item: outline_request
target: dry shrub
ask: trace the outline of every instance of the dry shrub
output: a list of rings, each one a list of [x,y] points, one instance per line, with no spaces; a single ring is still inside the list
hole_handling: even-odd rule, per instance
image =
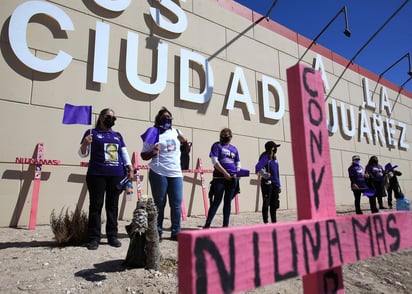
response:
[[[56,240],[59,245],[79,245],[87,242],[87,234],[88,218],[86,213],[82,211],[77,210],[69,213],[67,208],[64,214],[64,208],[62,208],[59,215],[55,215],[55,210],[53,210],[50,216],[50,222],[51,228]]]

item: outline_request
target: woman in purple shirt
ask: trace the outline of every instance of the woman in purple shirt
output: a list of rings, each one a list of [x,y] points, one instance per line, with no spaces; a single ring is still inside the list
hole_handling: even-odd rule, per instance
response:
[[[94,129],[86,131],[82,138],[79,153],[80,157],[86,157],[90,155],[86,180],[89,193],[89,203],[88,236],[89,242],[87,246],[88,250],[96,250],[99,245],[101,237],[101,214],[104,203],[105,205],[107,219],[106,226],[106,233],[109,245],[116,247],[120,247],[121,243],[118,239],[118,210],[119,196],[121,191],[116,187],[124,177],[125,167],[129,168],[129,179],[132,180],[134,176],[133,170],[126,146],[120,133],[112,130],[116,118],[113,110],[106,108],[101,111]]]
[[[279,174],[279,165],[276,156],[277,149],[280,145],[272,141],[268,141],[265,145],[265,151],[260,155],[259,160],[255,167],[255,172],[260,174],[260,180],[262,195],[263,196],[262,211],[263,222],[268,224],[268,211],[270,206],[271,223],[275,223],[277,221],[276,216],[276,211],[279,207],[279,194],[281,191],[281,186]]]
[[[384,185],[384,181],[385,171],[381,165],[379,164],[377,156],[371,156],[366,167],[365,168],[365,172],[368,176],[370,180],[373,184],[373,186],[375,190],[375,194],[376,200],[377,200],[379,205],[379,209],[385,209],[387,208],[383,206],[383,197],[386,197],[386,193]]]
[[[236,188],[238,184],[238,179],[236,175],[237,171],[240,170],[240,160],[239,153],[236,147],[230,144],[232,137],[232,131],[228,128],[223,128],[220,133],[220,140],[212,145],[209,156],[210,156],[214,169],[213,174],[213,178],[210,189],[213,190],[213,195],[206,222],[203,228],[210,228],[211,224],[219,206],[223,199],[224,203],[223,210],[223,227],[229,227],[229,222],[231,210],[231,202],[235,195]]]
[[[356,214],[363,214],[361,207],[361,197],[363,192],[368,196],[371,210],[374,213],[378,211],[376,204],[376,200],[374,195],[367,192],[369,188],[368,187],[365,175],[364,170],[360,163],[360,156],[355,154],[352,158],[352,163],[348,169],[348,173],[351,185],[351,189],[353,192],[354,198],[354,202]]]

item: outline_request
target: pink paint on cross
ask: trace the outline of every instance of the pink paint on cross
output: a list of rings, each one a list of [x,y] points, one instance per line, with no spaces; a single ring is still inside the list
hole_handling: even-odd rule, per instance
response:
[[[290,112],[293,157],[297,198],[298,219],[316,219],[324,217],[336,217],[336,209],[333,184],[330,153],[325,107],[323,85],[320,73],[299,63],[287,70],[288,89]],[[325,293],[323,276],[332,276],[335,281],[336,287],[334,293],[343,293],[342,267],[328,269],[327,272],[321,272],[303,277],[304,293]]]
[[[295,176],[297,198],[298,219],[308,219],[335,216],[336,212],[333,184],[328,135],[328,131],[326,127],[326,119],[323,86],[320,73],[311,68],[301,65],[297,65],[287,70],[288,88],[290,110],[291,133],[294,168]]]
[[[231,293],[252,289],[297,276],[303,276],[304,293],[344,293],[341,265],[399,250],[412,246],[412,236],[409,232],[412,222],[410,212],[397,212],[337,217],[334,195],[324,101],[323,87],[320,74],[311,68],[298,64],[287,70],[293,153],[297,199],[298,221],[294,222],[229,228],[181,232],[179,236],[178,253],[179,266],[178,271],[179,293]]]
[[[355,216],[347,216],[317,220],[305,220],[265,225],[260,225],[192,231],[183,231],[179,236],[178,253],[179,269],[178,267],[179,293],[234,293],[251,289],[299,276],[304,276],[321,272],[326,272],[320,278],[322,289],[319,293],[335,292],[335,287],[339,285],[339,277],[329,270],[351,262],[395,251],[412,246],[412,236],[407,232],[412,223],[412,219],[408,212],[397,212]],[[325,282],[332,285],[327,289],[322,288]],[[314,288],[309,292],[318,293]]]
[[[36,160],[33,183],[32,200],[31,208],[30,212],[29,227],[30,230],[34,230],[36,228],[37,216],[38,206],[38,202],[40,187],[41,176],[42,170],[42,165],[38,163],[44,158],[44,143],[40,141],[37,145],[36,152]]]

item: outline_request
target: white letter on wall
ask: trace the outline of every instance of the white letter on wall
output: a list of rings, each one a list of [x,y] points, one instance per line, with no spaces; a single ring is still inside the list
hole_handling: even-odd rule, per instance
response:
[[[366,135],[368,140],[370,141],[372,140],[372,136],[370,126],[368,121],[368,117],[367,117],[364,109],[362,109],[361,112],[361,116],[359,124],[360,124],[359,139],[360,139]]]
[[[397,141],[392,137],[395,135],[396,131],[395,121],[392,119],[388,118],[386,122],[387,136],[388,142],[388,146],[393,147],[395,147],[397,143]]]
[[[326,74],[325,68],[323,62],[322,56],[319,54],[317,54],[315,61],[315,68],[316,70],[320,70],[323,83],[324,88],[324,92],[327,93],[327,90],[328,92],[330,88]]]
[[[262,75],[262,83],[263,103],[263,107],[264,117],[276,120],[280,120],[284,116],[285,108],[285,99],[282,87],[281,86],[278,81],[272,78]],[[277,111],[270,111],[269,94],[269,86],[272,86],[276,91],[278,98],[277,100],[278,104],[275,108]]]
[[[405,142],[406,136],[407,125],[403,123],[398,121],[398,125],[400,129],[399,143],[399,147],[403,148],[407,150],[409,148],[409,144],[408,144]]]
[[[180,71],[180,99],[183,100],[201,104],[209,101],[213,93],[214,83],[214,79],[212,69],[210,64],[208,60],[204,57],[197,53],[192,52],[181,48]],[[200,93],[194,93],[190,92],[190,61],[197,63],[201,66],[205,73],[205,83],[203,91]]]
[[[109,50],[109,44],[110,28],[109,24],[104,23],[97,21],[96,23],[96,27],[95,46],[94,53],[93,76],[93,81],[101,83],[107,83],[108,68]]]
[[[131,1],[132,0],[95,0],[96,4],[108,10],[116,12],[119,12],[124,10],[130,5]]]
[[[14,53],[20,61],[28,67],[34,70],[45,73],[55,73],[60,72],[68,66],[72,59],[72,57],[66,53],[60,50],[55,58],[48,60],[43,60],[33,55],[29,50],[26,38],[28,23],[33,16],[39,14],[45,14],[57,21],[57,22],[62,30],[75,30],[72,22],[68,15],[61,9],[45,1],[30,1],[24,3],[17,7],[10,18],[9,33],[10,44]]]
[[[159,41],[157,51],[158,56],[157,71],[157,77],[156,81],[152,84],[145,83],[139,78],[138,73],[138,53],[139,35],[133,32],[128,32],[127,40],[126,63],[126,75],[128,80],[132,87],[139,91],[143,93],[152,94],[159,94],[165,89],[167,81],[167,62],[168,46],[166,43]]]
[[[328,130],[331,134],[335,133],[338,129],[338,119],[337,108],[337,104],[335,99],[331,99],[331,104],[329,104],[329,108],[332,107],[332,114],[329,114],[333,117],[330,117],[327,121]],[[331,124],[331,121],[333,121],[333,124]]]
[[[372,101],[371,98],[369,91],[368,79],[364,78],[362,80],[363,92],[364,100],[363,107],[365,107],[365,106],[371,109],[375,110],[376,106],[375,102]]]
[[[150,13],[155,23],[161,28],[167,31],[174,33],[181,33],[185,31],[188,25],[187,18],[183,10],[176,4],[171,0],[161,0],[163,1],[158,1],[160,5],[164,6],[169,10],[177,17],[177,23],[172,23],[166,20],[160,13],[160,9],[150,7]]]
[[[251,99],[250,94],[243,71],[240,67],[236,67],[234,74],[233,79],[229,93],[228,101],[227,102],[226,109],[231,110],[234,108],[234,105],[236,101],[238,101],[246,104],[249,113],[254,115],[255,113]],[[238,93],[237,89],[240,87],[238,86],[240,86],[243,93]]]
[[[382,118],[379,114],[374,113],[373,116],[373,124],[374,136],[377,144],[379,140],[383,146],[386,142],[385,139],[383,127],[384,127],[383,123]]]
[[[342,101],[340,104],[342,123],[343,133],[347,136],[351,138],[355,135],[356,128],[355,125],[354,110],[352,105],[351,104],[349,108],[350,120],[350,125],[348,122],[346,107],[344,103]],[[352,128],[353,129],[349,129],[349,124]]]
[[[379,110],[381,114],[385,109],[386,111],[387,116],[391,116],[391,107],[388,95],[385,87],[382,86],[381,88],[380,95],[380,108]]]

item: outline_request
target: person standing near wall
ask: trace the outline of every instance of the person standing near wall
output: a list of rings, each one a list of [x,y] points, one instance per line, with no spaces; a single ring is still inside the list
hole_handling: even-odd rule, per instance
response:
[[[142,160],[152,160],[149,164],[150,168],[149,175],[149,180],[155,204],[158,210],[157,228],[160,241],[162,240],[164,215],[164,211],[166,204],[168,195],[171,212],[171,240],[177,241],[178,234],[181,230],[181,207],[183,195],[183,180],[180,159],[181,155],[180,148],[181,143],[191,150],[187,140],[179,130],[172,128],[172,114],[167,108],[162,107],[156,116],[154,127],[148,128],[142,136],[143,144],[141,154]]]
[[[268,211],[270,206],[270,212],[271,222],[274,223],[277,221],[276,215],[276,211],[279,207],[279,194],[281,191],[281,186],[279,174],[279,165],[278,161],[276,157],[277,149],[280,145],[272,141],[268,141],[265,145],[265,151],[261,154],[257,163],[255,166],[255,172],[260,175],[260,182],[263,200],[262,207],[262,215],[264,223],[268,223]]]
[[[231,202],[235,195],[239,180],[236,175],[240,168],[240,159],[238,150],[235,146],[230,144],[232,137],[232,131],[228,128],[223,128],[220,133],[220,137],[219,141],[212,144],[209,156],[210,157],[214,168],[213,175],[213,179],[211,185],[213,192],[206,222],[203,228],[210,228],[213,219],[223,199],[224,203],[223,208],[223,227],[228,227],[230,218],[231,208]]]
[[[377,200],[379,205],[379,209],[385,209],[387,208],[383,206],[383,199],[386,195],[386,193],[384,183],[384,179],[385,173],[383,167],[379,164],[377,156],[371,156],[366,167],[365,166],[365,171],[372,183],[375,190],[375,196]]]
[[[88,230],[88,243],[87,248],[90,250],[96,250],[99,246],[101,235],[101,214],[104,203],[107,217],[106,228],[106,233],[109,245],[115,247],[120,247],[121,243],[118,239],[118,210],[119,196],[122,191],[116,188],[116,187],[125,175],[125,168],[127,165],[129,172],[129,179],[132,180],[134,176],[133,170],[126,146],[122,136],[119,132],[112,130],[116,119],[113,109],[105,108],[100,113],[94,129],[86,131],[82,138],[79,153],[80,157],[87,157],[90,153],[90,157],[86,179],[90,200],[89,207]]]
[[[388,206],[391,210],[393,206],[392,203],[392,192],[394,192],[394,196],[396,200],[397,199],[403,198],[402,192],[398,181],[397,177],[402,175],[401,171],[395,170],[395,169],[399,166],[395,165],[393,167],[391,163],[387,163],[385,166],[385,186],[387,191],[388,197]]]
[[[355,199],[354,202],[356,214],[363,214],[360,203],[361,203],[361,199],[362,193],[367,191],[368,188],[363,167],[360,164],[360,156],[355,154],[352,158],[352,164],[349,166],[348,171],[352,191]],[[372,212],[378,212],[376,205],[376,200],[374,194],[369,197],[370,207]]]

